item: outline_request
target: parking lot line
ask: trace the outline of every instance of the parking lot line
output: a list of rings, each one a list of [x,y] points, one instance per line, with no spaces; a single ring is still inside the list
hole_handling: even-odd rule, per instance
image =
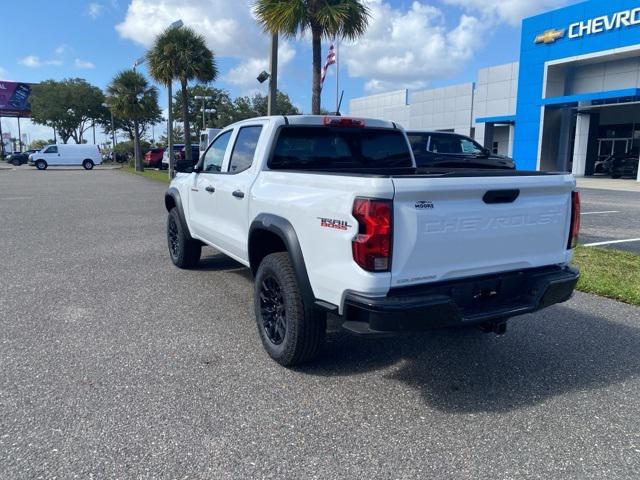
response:
[[[587,212],[582,212],[581,215],[588,215],[601,214],[620,213],[620,211],[615,211],[611,210],[613,211],[605,211]]]
[[[605,245],[616,244],[634,242],[639,242],[640,238],[635,238],[633,239],[628,239],[620,240],[608,241],[585,244],[582,246],[589,247],[601,246]]]

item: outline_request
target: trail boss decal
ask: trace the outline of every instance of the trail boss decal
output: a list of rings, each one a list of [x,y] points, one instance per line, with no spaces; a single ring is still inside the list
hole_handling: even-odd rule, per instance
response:
[[[331,228],[339,230],[346,230],[352,226],[345,221],[341,220],[318,217],[320,221],[320,226],[326,228]]]
[[[434,209],[434,205],[432,201],[417,201],[415,204],[415,209],[419,210]]]

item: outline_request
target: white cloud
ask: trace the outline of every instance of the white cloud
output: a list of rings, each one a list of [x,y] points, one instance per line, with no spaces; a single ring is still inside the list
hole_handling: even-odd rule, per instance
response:
[[[29,55],[18,60],[18,63],[24,66],[31,68],[38,68],[44,66],[59,66],[63,65],[62,60],[54,58],[47,60],[41,60],[38,56],[34,55]]]
[[[92,62],[88,61],[85,61],[78,58],[76,58],[74,62],[74,67],[78,69],[91,69],[95,68],[95,66]]]
[[[2,67],[0,67],[0,77],[4,77],[7,73],[6,69],[5,69]]]
[[[442,10],[415,0],[407,11],[396,9],[381,0],[371,0],[369,4],[372,15],[367,33],[361,38],[350,44],[344,42],[338,53],[346,66],[350,76],[367,78],[366,90],[372,92],[401,88],[422,88],[429,84],[431,80],[456,73],[463,67],[465,61],[471,58],[482,46],[487,27],[475,17],[465,14],[461,15],[456,26],[452,28],[447,26]]]
[[[59,56],[61,56],[68,52],[70,49],[68,45],[62,44],[61,43],[54,51],[54,53]]]
[[[93,2],[88,4],[86,13],[94,20],[98,18],[102,13],[104,9],[104,6],[99,3]]]
[[[269,59],[266,57],[253,57],[245,60],[225,74],[222,79],[228,83],[252,90],[245,93],[249,93],[259,91],[256,78],[260,72],[264,70],[269,71]],[[296,52],[288,41],[279,42],[278,57],[278,72],[282,73],[284,67],[294,59]],[[267,81],[262,85],[266,88]]]
[[[513,26],[519,26],[522,19],[529,16],[545,11],[560,7],[569,3],[574,3],[570,0],[538,0],[534,1],[528,0],[443,0],[447,4],[461,7],[470,12],[477,13],[485,19],[491,21],[495,21],[509,24]]]
[[[19,59],[19,63],[24,66],[32,68],[36,68],[41,66],[42,64],[38,56],[32,55],[30,55]]]
[[[133,0],[129,6],[124,21],[115,27],[122,37],[132,40],[146,47],[152,44],[156,36],[172,23],[179,19],[205,36],[209,47],[219,56],[233,56],[247,58],[258,58],[268,51],[268,38],[257,24],[251,13],[252,0]]]

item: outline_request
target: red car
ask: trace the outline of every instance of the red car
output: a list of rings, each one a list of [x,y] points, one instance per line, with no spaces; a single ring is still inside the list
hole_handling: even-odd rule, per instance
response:
[[[161,168],[162,164],[162,160],[164,149],[160,148],[153,148],[146,152],[144,156],[144,162],[145,166],[150,167]]]

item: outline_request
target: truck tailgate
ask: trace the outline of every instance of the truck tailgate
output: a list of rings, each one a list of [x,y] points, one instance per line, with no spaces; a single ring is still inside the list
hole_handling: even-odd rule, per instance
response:
[[[571,175],[537,175],[533,176],[493,177],[394,177],[394,219],[392,267],[392,287],[397,287],[486,274],[565,263],[570,259],[571,253],[567,249],[571,211],[571,192],[575,187],[575,181]]]

